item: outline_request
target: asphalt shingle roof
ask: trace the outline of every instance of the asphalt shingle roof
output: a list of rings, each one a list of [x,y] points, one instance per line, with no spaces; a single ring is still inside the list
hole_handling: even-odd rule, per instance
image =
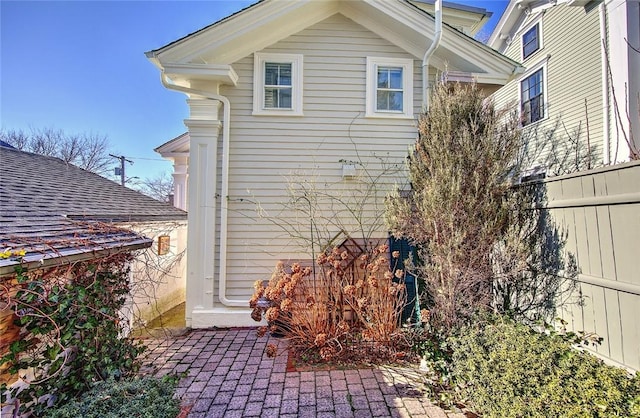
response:
[[[93,258],[95,256],[118,252],[124,249],[129,251],[150,246],[151,240],[134,232],[101,222],[73,220],[58,216],[21,218],[17,217],[0,218],[0,253],[8,250],[13,253],[22,250],[25,254],[19,257],[12,253],[8,258],[0,257],[0,276],[13,273],[13,267],[20,264],[29,266],[42,267],[64,263],[63,259]]]
[[[0,146],[0,252],[25,250],[24,256],[12,254],[0,257],[0,275],[10,274],[14,266],[20,264],[33,264],[43,266],[59,263],[64,259],[84,257],[123,250],[131,250],[150,246],[152,241],[134,232],[114,226],[111,222],[119,222],[186,220],[186,212],[119,185],[107,179],[69,164],[59,159],[30,153],[11,148]]]
[[[0,217],[16,217],[63,215],[67,217],[118,222],[154,220],[184,220],[187,216],[186,212],[125,187],[98,175],[68,164],[57,158],[34,154],[0,146]]]

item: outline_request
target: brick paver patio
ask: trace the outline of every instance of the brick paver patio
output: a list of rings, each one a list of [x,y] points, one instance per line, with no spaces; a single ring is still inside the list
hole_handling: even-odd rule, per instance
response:
[[[143,372],[160,376],[175,372],[187,374],[180,382],[177,394],[185,405],[192,405],[189,418],[212,417],[392,417],[465,418],[462,413],[447,412],[432,404],[427,397],[418,371],[410,368],[381,367],[370,369],[317,371],[309,372],[287,371],[286,341],[257,337],[254,329],[212,330],[195,330],[185,335],[162,340],[158,339],[146,340],[148,350],[143,360]],[[268,342],[277,343],[280,354],[275,358],[267,358],[263,353]]]

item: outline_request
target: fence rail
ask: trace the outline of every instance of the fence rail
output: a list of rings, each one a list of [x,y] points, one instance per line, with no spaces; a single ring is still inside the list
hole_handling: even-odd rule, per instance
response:
[[[545,180],[547,202],[541,206],[548,211],[557,228],[567,236],[565,251],[575,256],[579,273],[577,279],[582,303],[567,304],[560,309],[561,316],[573,331],[594,332],[603,338],[603,344],[592,349],[599,355],[613,362],[635,370],[640,370],[640,161]]]

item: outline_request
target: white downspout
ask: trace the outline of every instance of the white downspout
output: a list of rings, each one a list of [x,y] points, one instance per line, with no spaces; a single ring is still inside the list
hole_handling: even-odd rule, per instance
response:
[[[608,53],[608,47],[606,25],[606,10],[604,2],[599,5],[599,14],[601,41],[602,81],[603,109],[603,122],[604,126],[603,133],[603,161],[604,165],[608,165],[611,163],[610,152],[610,130],[611,126],[609,109],[610,105],[609,88]]]
[[[442,0],[435,0],[435,28],[434,41],[427,50],[424,55],[422,65],[422,75],[423,79],[422,85],[423,95],[422,106],[425,113],[428,109],[429,103],[428,98],[429,78],[429,62],[431,57],[440,43],[442,36]]]
[[[230,126],[231,112],[230,101],[224,96],[204,91],[177,85],[169,81],[168,77],[162,70],[161,75],[161,80],[164,87],[168,89],[201,96],[213,100],[218,100],[223,103],[223,129],[222,138],[223,144],[222,167],[222,185],[221,198],[226,200],[228,196],[229,156]],[[221,213],[220,236],[219,286],[219,299],[221,303],[227,306],[238,307],[248,307],[248,300],[234,300],[226,298],[226,277],[227,243],[228,209],[226,202],[224,202],[220,205]]]

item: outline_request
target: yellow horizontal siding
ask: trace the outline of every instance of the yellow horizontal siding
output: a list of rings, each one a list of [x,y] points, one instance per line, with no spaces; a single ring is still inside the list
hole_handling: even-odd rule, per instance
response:
[[[342,180],[342,160],[361,161],[374,175],[381,170],[380,158],[403,169],[409,145],[414,142],[417,134],[415,118],[411,120],[365,118],[365,80],[367,56],[414,59],[414,114],[418,114],[420,107],[421,68],[419,60],[341,15],[336,15],[266,49],[261,52],[304,54],[304,70],[303,117],[253,116],[253,55],[232,64],[240,79],[236,87],[222,89],[221,93],[229,98],[232,106],[229,199],[220,199],[229,209],[229,233],[227,266],[229,295],[236,297],[250,297],[252,283],[258,279],[267,279],[278,259],[311,257],[300,250],[299,242],[267,219],[257,216],[257,203],[270,215],[279,214],[287,200],[287,179],[294,177],[316,182],[321,190],[326,191],[325,185],[350,199],[349,189],[356,180]],[[393,184],[406,182],[404,173],[385,179],[379,198],[365,213],[365,217],[378,221],[377,236],[386,236],[382,215],[384,196]],[[292,222],[302,234],[310,235],[308,218],[294,212],[284,216],[287,222]],[[341,206],[323,214],[347,222]],[[331,226],[322,234],[328,237],[336,232],[336,226]]]

